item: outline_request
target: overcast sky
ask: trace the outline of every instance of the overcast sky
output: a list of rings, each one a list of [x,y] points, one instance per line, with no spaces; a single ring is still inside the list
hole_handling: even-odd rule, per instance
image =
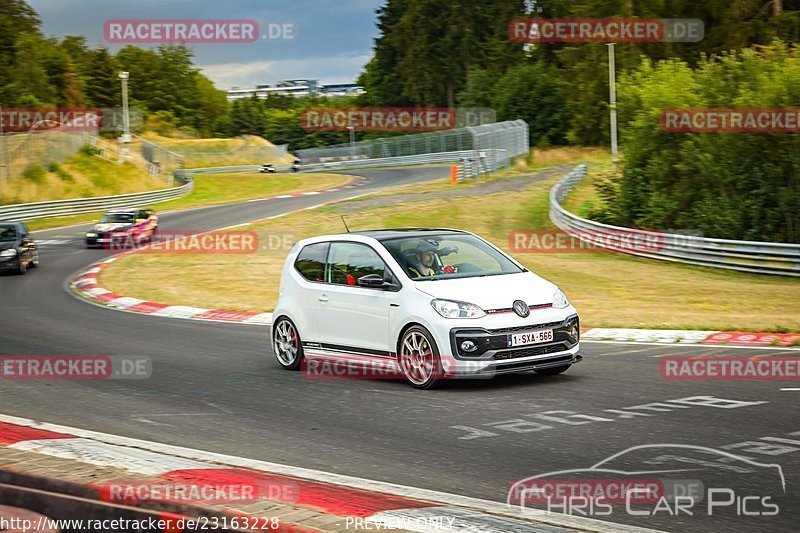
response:
[[[375,11],[385,0],[76,0],[26,0],[41,16],[44,34],[60,37],[67,35],[85,35],[92,46],[103,44],[103,23],[109,19],[255,19],[262,29],[270,22],[290,22],[296,25],[299,34],[293,41],[226,44],[189,44],[195,53],[195,62],[220,89],[228,89],[233,85],[251,87],[258,83],[272,84],[281,79],[303,78],[318,79],[325,83],[353,83],[371,56],[374,39],[377,35]],[[121,45],[110,44],[108,48],[115,52]],[[156,46],[137,44],[142,47]]]

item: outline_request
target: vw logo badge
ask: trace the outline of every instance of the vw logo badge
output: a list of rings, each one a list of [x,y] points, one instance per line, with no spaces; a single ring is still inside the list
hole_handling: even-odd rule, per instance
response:
[[[513,304],[513,309],[517,315],[524,318],[530,315],[530,308],[525,302],[520,300],[516,300]]]

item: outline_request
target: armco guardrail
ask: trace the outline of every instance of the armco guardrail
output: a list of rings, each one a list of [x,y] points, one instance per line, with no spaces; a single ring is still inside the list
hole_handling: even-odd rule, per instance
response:
[[[203,174],[226,173],[232,173],[257,171],[260,165],[239,165],[237,166],[204,167],[202,168],[189,168],[182,170],[186,175]]]
[[[604,224],[580,217],[564,209],[561,204],[571,191],[586,175],[587,165],[579,165],[550,190],[550,217],[554,224],[567,233],[579,238],[583,238],[595,245],[643,257],[754,273],[800,277],[800,245],[794,244],[716,239],[670,233],[652,232]],[[648,246],[605,246],[601,243],[618,243],[622,240],[648,242]]]
[[[157,203],[179,198],[191,193],[194,189],[194,180],[186,177],[177,176],[179,180],[186,182],[181,185],[173,188],[114,196],[62,200],[0,206],[0,220],[25,221],[40,218],[45,218],[85,213],[123,207],[132,207]]]
[[[480,158],[481,153],[485,154],[486,165],[488,169],[495,170],[501,166],[505,150],[497,149],[490,149],[481,151],[473,150],[456,151],[381,158],[369,158],[317,163],[305,163],[301,165],[301,171],[318,171],[401,166],[442,163],[452,163],[469,158]]]
[[[151,204],[179,198],[191,193],[194,189],[194,182],[190,175],[229,172],[254,172],[258,170],[259,165],[239,165],[178,170],[174,172],[175,179],[186,182],[179,187],[126,195],[64,200],[0,206],[0,220],[10,220],[25,221],[35,219],[99,211],[112,208],[137,206]],[[486,172],[501,167],[506,150],[496,149],[478,151],[472,150],[385,158],[377,158],[309,164],[302,164],[299,169],[304,172],[399,166],[423,164],[457,162],[462,159],[481,159]],[[277,171],[287,171],[292,168],[290,164],[275,164]]]

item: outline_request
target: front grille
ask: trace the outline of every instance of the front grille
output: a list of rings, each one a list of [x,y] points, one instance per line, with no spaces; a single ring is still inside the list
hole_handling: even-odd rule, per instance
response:
[[[567,349],[562,342],[557,344],[542,346],[537,346],[513,350],[506,350],[497,352],[492,359],[496,360],[504,360],[543,355],[563,351]]]
[[[564,364],[572,364],[572,356],[566,355],[568,356],[556,357],[539,361],[531,361],[512,363],[494,366],[494,371],[498,374],[508,373],[526,370],[534,370],[538,368],[557,366]]]
[[[509,313],[514,312],[514,308],[501,308],[497,309],[484,310],[488,314],[492,314]],[[529,304],[529,309],[532,311],[540,309],[548,308],[552,308],[552,303],[548,303],[544,304]]]
[[[564,324],[564,321],[555,322],[542,324],[534,324],[522,326],[513,327],[488,330],[491,334],[502,334],[515,332],[522,331],[527,331],[535,329],[556,327]]]

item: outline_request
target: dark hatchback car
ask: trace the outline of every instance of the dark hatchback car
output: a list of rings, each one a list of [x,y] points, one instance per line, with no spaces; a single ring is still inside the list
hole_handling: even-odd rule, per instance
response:
[[[25,224],[20,222],[0,222],[0,271],[11,270],[15,271],[20,274],[25,274],[28,268],[39,267],[39,259],[37,247]]]

